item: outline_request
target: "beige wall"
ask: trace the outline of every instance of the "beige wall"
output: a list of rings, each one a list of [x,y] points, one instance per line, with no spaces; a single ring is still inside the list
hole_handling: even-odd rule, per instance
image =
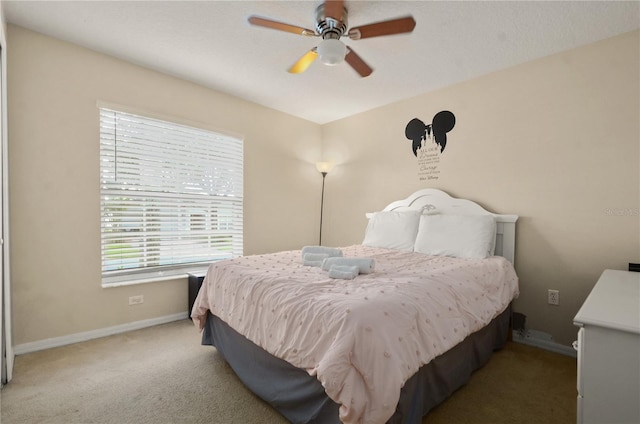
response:
[[[322,126],[324,156],[340,164],[327,178],[325,226],[327,245],[345,245],[361,242],[366,224],[364,213],[381,209],[390,202],[425,187],[441,188],[454,196],[476,200],[493,212],[519,214],[516,257],[521,292],[514,309],[527,315],[527,327],[551,333],[557,343],[568,344],[577,338],[572,319],[602,271],[607,268],[627,269],[627,262],[640,262],[640,170],[640,85],[640,32],[634,32],[512,68]],[[404,134],[404,127],[414,116],[430,124],[433,115],[442,110],[450,110],[456,115],[456,126],[448,135],[448,143],[440,159],[438,180],[421,181],[418,177],[417,161]],[[547,306],[547,289],[559,289],[560,306]]]
[[[15,345],[184,312],[187,308],[187,279],[116,288],[101,289],[100,277],[98,101],[114,103],[155,114],[200,123],[207,128],[218,129],[243,135],[245,156],[245,253],[250,254],[297,248],[317,241],[321,179],[312,163],[320,159],[321,131],[318,125],[174,78],[120,61],[88,50],[10,25],[8,29],[8,65],[11,246],[14,341]],[[145,304],[128,307],[128,296],[144,294]]]

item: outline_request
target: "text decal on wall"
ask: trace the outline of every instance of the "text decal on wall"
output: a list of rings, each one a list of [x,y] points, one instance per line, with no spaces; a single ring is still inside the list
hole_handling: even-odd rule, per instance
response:
[[[447,142],[447,133],[452,130],[455,125],[455,117],[453,113],[449,111],[441,111],[434,116],[431,124],[426,124],[418,118],[414,118],[408,122],[405,128],[405,134],[406,138],[412,141],[412,150],[417,159],[418,165],[418,174],[420,181],[438,179],[440,172],[438,168],[441,156],[445,149]]]

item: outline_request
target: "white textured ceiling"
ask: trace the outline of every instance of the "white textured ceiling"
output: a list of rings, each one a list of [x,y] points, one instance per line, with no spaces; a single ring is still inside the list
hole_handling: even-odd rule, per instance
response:
[[[538,58],[590,43],[640,28],[640,1],[498,1],[345,1],[351,27],[412,14],[417,23],[414,33],[353,41],[343,38],[374,70],[371,76],[362,79],[346,64],[328,68],[317,60],[304,74],[290,74],[285,70],[318,42],[319,38],[302,36],[249,25],[246,18],[253,14],[314,30],[314,10],[321,1],[1,1],[7,22],[33,30],[172,75],[312,121],[322,124]]]

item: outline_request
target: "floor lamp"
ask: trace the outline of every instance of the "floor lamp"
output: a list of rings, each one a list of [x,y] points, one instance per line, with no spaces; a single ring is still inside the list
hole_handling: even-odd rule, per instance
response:
[[[322,188],[321,197],[320,220],[319,241],[319,245],[322,245],[322,230],[323,214],[324,192],[325,182],[325,178],[327,174],[332,168],[332,164],[328,162],[317,162],[316,165],[316,169],[321,173],[322,177]]]

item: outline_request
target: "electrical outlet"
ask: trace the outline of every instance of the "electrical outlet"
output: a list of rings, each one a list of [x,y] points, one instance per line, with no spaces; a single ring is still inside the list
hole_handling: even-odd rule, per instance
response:
[[[144,303],[144,299],[143,295],[136,295],[138,296],[133,296],[129,297],[129,305],[135,305]]]
[[[548,291],[548,304],[555,305],[559,305],[559,291],[550,289]]]

